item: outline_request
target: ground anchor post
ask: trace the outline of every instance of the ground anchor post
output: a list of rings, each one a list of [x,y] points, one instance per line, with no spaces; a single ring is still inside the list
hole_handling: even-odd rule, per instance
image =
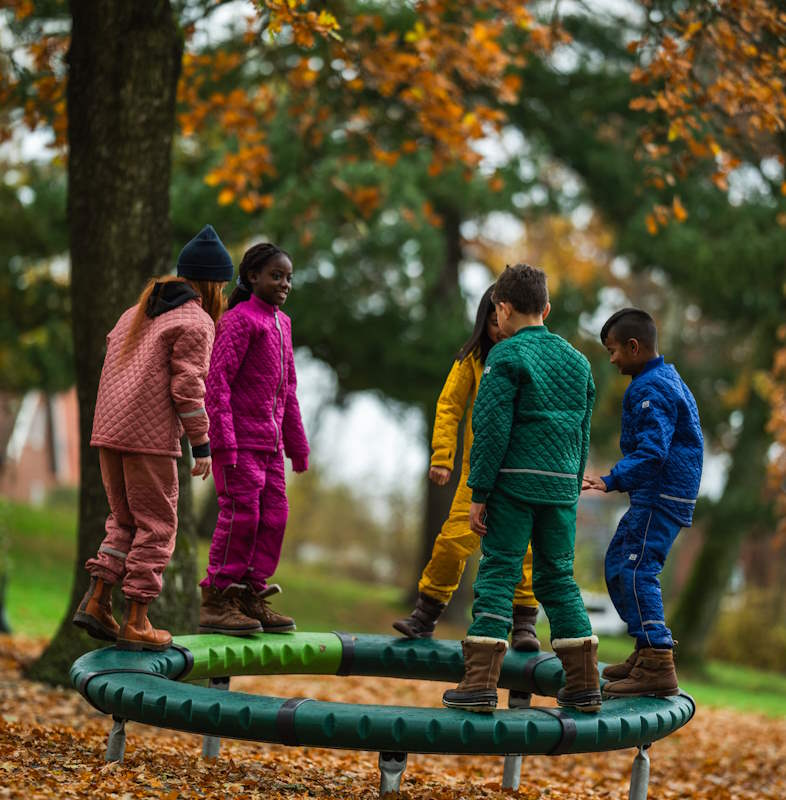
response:
[[[108,737],[105,758],[105,762],[123,762],[126,743],[125,724],[125,719],[121,718],[117,716],[113,716],[113,725]]]
[[[380,752],[379,758],[380,780],[380,797],[382,797],[399,794],[401,779],[405,770],[407,762],[407,753],[403,752]]]
[[[628,800],[646,800],[648,792],[648,788],[650,771],[650,760],[648,750],[651,745],[647,744],[639,747],[638,752],[633,762]]]
[[[220,748],[221,738],[217,736],[203,736],[202,758],[207,759],[215,759],[219,756]],[[224,690],[229,690],[230,680],[228,676],[210,678],[209,683],[209,688]]]

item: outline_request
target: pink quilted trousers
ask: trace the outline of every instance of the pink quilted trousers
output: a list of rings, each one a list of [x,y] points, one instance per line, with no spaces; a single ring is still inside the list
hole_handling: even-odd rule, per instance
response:
[[[213,453],[213,472],[218,495],[219,513],[211,544],[206,578],[201,583],[202,587],[212,585],[222,590],[234,583],[248,585],[256,591],[264,589],[278,566],[288,513],[288,504],[285,489],[285,475],[283,454],[240,449],[237,453],[237,465],[228,464],[230,458],[234,459],[235,452],[219,451]]]
[[[111,512],[105,521],[106,534],[95,557],[86,561],[86,568],[91,575],[113,584],[121,581],[124,595],[139,602],[148,603],[160,594],[162,586],[162,574],[174,550],[177,528],[178,481],[175,457],[122,452],[101,447],[99,451],[101,473]]]

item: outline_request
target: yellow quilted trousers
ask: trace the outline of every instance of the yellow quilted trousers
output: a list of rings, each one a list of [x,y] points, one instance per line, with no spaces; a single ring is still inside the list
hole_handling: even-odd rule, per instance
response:
[[[431,559],[424,569],[418,585],[419,591],[443,603],[447,603],[457,588],[465,567],[467,558],[480,548],[481,538],[469,529],[469,513],[472,491],[466,484],[469,471],[469,463],[463,463],[458,488],[453,499],[449,514],[433,546]],[[538,604],[532,589],[532,546],[528,546],[523,563],[521,580],[515,590],[513,604],[536,608]]]

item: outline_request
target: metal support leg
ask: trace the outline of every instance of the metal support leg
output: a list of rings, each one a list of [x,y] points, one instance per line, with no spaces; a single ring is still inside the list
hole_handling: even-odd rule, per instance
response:
[[[391,794],[397,795],[400,790],[400,785],[401,779],[406,767],[407,759],[407,753],[401,752],[380,752],[379,758],[380,780],[380,797],[384,797]]]
[[[216,736],[203,736],[202,757],[206,759],[216,759],[219,755],[221,738]],[[230,677],[218,677],[209,679],[209,688],[224,690],[228,690],[230,683]]]
[[[108,737],[105,757],[105,761],[110,762],[123,762],[126,741],[125,726],[125,719],[113,715],[113,725]]]
[[[511,789],[515,791],[519,789],[523,756],[520,754],[505,755],[504,764],[502,786],[503,789]],[[508,707],[512,709],[530,708],[531,694],[516,690],[510,690],[509,694]]]
[[[633,762],[629,795],[629,800],[646,800],[648,792],[648,787],[650,771],[650,760],[648,752],[650,745],[644,745],[638,748],[638,752]]]

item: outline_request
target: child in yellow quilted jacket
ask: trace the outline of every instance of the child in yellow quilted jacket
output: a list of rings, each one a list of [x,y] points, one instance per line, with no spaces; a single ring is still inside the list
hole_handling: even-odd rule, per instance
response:
[[[453,471],[459,425],[466,416],[461,473],[459,483],[448,516],[434,544],[431,559],[423,571],[418,586],[419,592],[415,607],[408,617],[394,622],[393,627],[408,638],[430,638],[433,634],[436,623],[457,587],[469,556],[480,547],[480,537],[469,528],[471,491],[467,485],[472,437],[471,415],[487,356],[492,347],[504,337],[497,323],[496,311],[491,299],[493,286],[487,289],[480,301],[472,334],[459,351],[438,400],[433,435],[429,479],[439,485],[446,485]],[[528,547],[523,565],[521,581],[516,588],[514,596],[512,642],[513,649],[536,652],[540,647],[535,633],[538,605],[532,590],[532,552]]]

